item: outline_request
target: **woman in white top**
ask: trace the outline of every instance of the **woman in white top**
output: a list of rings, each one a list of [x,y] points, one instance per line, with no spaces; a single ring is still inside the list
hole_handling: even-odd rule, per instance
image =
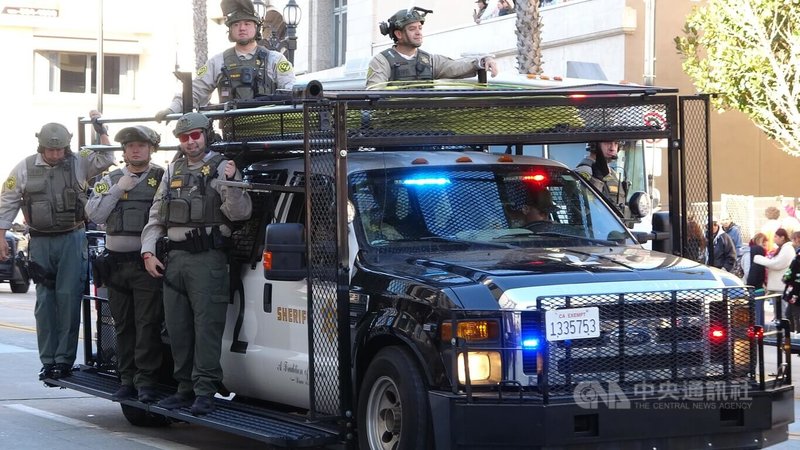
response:
[[[767,279],[766,286],[768,295],[775,294],[782,294],[785,286],[782,278],[795,256],[795,251],[786,229],[780,228],[775,231],[774,238],[774,242],[778,249],[773,257],[769,258],[759,255],[754,256],[753,262],[766,267],[767,271]],[[781,317],[776,315],[781,311],[777,307],[780,303],[780,296],[772,302],[775,307],[776,318]]]

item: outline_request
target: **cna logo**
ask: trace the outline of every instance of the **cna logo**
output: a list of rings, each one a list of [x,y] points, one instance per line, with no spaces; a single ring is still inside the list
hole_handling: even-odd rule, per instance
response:
[[[573,392],[574,399],[577,405],[585,409],[597,409],[600,404],[604,404],[610,409],[631,409],[631,404],[628,398],[616,382],[607,382],[605,389],[600,381],[585,381],[577,384]]]

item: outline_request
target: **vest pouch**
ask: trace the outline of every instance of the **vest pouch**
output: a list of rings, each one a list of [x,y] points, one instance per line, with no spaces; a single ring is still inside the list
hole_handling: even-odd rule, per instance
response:
[[[191,222],[203,222],[204,216],[204,205],[205,195],[198,195],[191,198]]]
[[[138,232],[140,233],[146,224],[147,216],[140,210],[131,208],[123,211],[121,215],[121,230],[124,232]]]
[[[25,191],[29,194],[33,194],[42,193],[46,192],[47,186],[47,181],[43,178],[38,177],[36,178],[29,178],[27,182],[25,187]]]
[[[190,204],[186,199],[176,198],[169,201],[168,206],[168,222],[178,224],[188,223],[190,218]]]
[[[43,200],[45,201],[35,201],[30,203],[30,211],[31,227],[38,230],[46,230],[55,226],[55,216],[51,205],[49,201]]]
[[[59,212],[64,211],[74,211],[77,205],[78,197],[77,193],[74,189],[66,188],[63,194],[63,205],[59,205],[58,210]]]

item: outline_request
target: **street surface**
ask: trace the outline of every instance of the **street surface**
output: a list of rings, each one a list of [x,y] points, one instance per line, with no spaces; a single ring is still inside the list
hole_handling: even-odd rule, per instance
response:
[[[33,311],[35,303],[35,290],[32,285],[28,294],[12,294],[8,284],[0,284],[0,365],[4,372],[0,384],[0,448],[13,449],[34,449],[51,448],[61,450],[84,449],[112,449],[119,450],[148,449],[263,449],[267,447],[260,442],[235,435],[184,423],[176,423],[164,428],[143,428],[130,425],[124,417],[118,404],[72,390],[44,387],[37,377],[40,366],[38,358]],[[790,426],[790,440],[769,448],[780,450],[800,449],[800,421]],[[800,357],[794,355],[792,373],[796,385],[800,381]],[[774,367],[774,347],[767,347],[767,368]],[[795,415],[800,418],[800,390],[795,391]],[[82,340],[78,348],[78,363],[83,361]]]

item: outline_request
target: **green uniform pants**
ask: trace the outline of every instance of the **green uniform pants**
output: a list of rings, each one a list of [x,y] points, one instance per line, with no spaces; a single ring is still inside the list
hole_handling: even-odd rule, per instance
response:
[[[173,249],[169,254],[164,283],[164,303],[165,321],[170,340],[175,367],[174,376],[178,384],[178,393],[188,393],[193,390],[196,395],[213,395],[222,381],[222,370],[220,362],[221,344],[229,299],[229,275],[226,254],[218,249],[194,253]]]
[[[56,275],[55,288],[48,288],[41,284],[36,284],[36,303],[34,311],[40,360],[44,364],[64,363],[71,366],[75,363],[80,325],[80,316],[81,302],[88,269],[88,244],[84,229],[80,228],[70,232],[53,236],[32,236],[29,245],[31,259],[40,265],[45,272]]]
[[[161,280],[153,278],[145,271],[141,259],[133,260],[116,262],[111,258],[112,270],[107,284],[109,289],[110,307],[115,326],[118,369],[122,384],[134,386],[138,388],[145,386],[155,386],[158,381],[157,373],[162,363],[162,351],[161,333],[163,318],[163,310]]]

